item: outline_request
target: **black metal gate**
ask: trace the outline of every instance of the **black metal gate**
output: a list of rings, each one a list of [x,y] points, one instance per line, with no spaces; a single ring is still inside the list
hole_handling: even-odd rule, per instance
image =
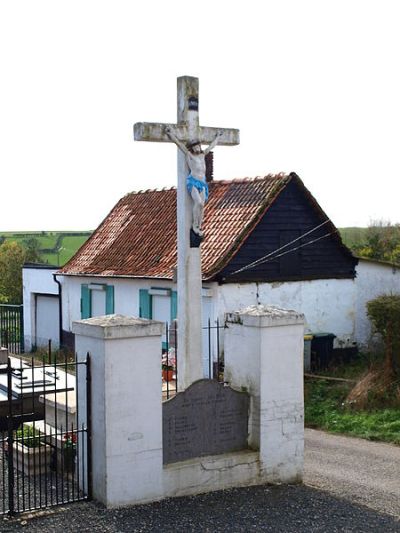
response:
[[[71,502],[89,499],[91,495],[90,383],[90,361],[89,356],[83,361],[71,360],[65,354],[63,362],[48,364],[29,358],[8,357],[6,365],[0,366],[0,514],[13,514]]]
[[[19,354],[24,352],[24,342],[23,319],[23,305],[18,305],[0,304],[0,346],[6,347],[12,353]]]

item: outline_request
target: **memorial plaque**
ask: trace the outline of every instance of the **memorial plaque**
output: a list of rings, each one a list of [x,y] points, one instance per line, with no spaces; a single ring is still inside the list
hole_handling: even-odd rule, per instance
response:
[[[213,380],[199,380],[191,385],[187,390],[178,394],[172,399],[163,403],[163,462],[166,464],[201,456],[219,454],[247,449],[248,429],[249,395],[244,392],[238,392]]]

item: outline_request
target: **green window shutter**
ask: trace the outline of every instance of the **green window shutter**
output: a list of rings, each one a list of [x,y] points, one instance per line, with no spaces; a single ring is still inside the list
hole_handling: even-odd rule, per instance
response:
[[[114,286],[108,285],[106,287],[106,315],[113,314],[114,312]]]
[[[171,322],[177,318],[177,291],[172,291],[171,294]]]
[[[152,318],[151,299],[151,295],[149,295],[148,290],[143,289],[139,289],[139,316],[143,318],[147,318],[150,319]]]
[[[87,284],[82,284],[81,287],[81,319],[91,318],[91,295],[90,290]]]

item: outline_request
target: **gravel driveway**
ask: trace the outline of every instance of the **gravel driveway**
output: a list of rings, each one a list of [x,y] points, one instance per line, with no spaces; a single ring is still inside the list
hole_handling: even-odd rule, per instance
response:
[[[306,428],[305,437],[305,472],[304,481],[307,485],[326,490],[335,495],[367,506],[373,509],[400,517],[400,447],[393,445],[334,435]]]
[[[370,533],[400,533],[400,470],[400,448],[388,445],[326,434],[318,431],[306,430],[306,443],[305,482],[317,488],[304,485],[288,486],[261,486],[221,491],[193,497],[175,498],[152,504],[132,507],[119,510],[106,510],[93,502],[73,504],[62,508],[55,508],[43,515],[26,516],[10,519],[0,519],[0,532],[26,531],[43,533],[96,532],[178,532],[220,532],[245,533],[256,531],[280,533],[349,532]]]
[[[13,532],[25,529],[30,532],[50,533],[95,532],[118,532],[122,533],[135,532],[175,532],[179,533],[200,532],[215,533],[219,532],[246,533],[251,532],[296,533],[333,532],[387,533],[400,532],[400,522],[393,517],[377,513],[369,509],[335,498],[324,492],[304,486],[262,486],[211,493],[194,497],[176,498],[148,505],[132,507],[117,511],[106,510],[92,503],[71,504],[68,508],[55,510],[53,514],[47,516],[0,522],[0,531],[5,532]]]

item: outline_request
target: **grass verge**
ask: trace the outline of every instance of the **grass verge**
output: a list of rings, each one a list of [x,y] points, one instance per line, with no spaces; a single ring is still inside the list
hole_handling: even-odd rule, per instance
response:
[[[385,406],[380,409],[355,411],[346,405],[345,401],[353,385],[352,383],[333,382],[326,380],[305,379],[305,426],[320,429],[335,433],[345,434],[370,440],[387,442],[400,445],[400,408]],[[330,372],[325,372],[324,375],[356,379],[365,369],[365,363],[362,359],[351,365],[346,365],[341,369],[337,368]]]

